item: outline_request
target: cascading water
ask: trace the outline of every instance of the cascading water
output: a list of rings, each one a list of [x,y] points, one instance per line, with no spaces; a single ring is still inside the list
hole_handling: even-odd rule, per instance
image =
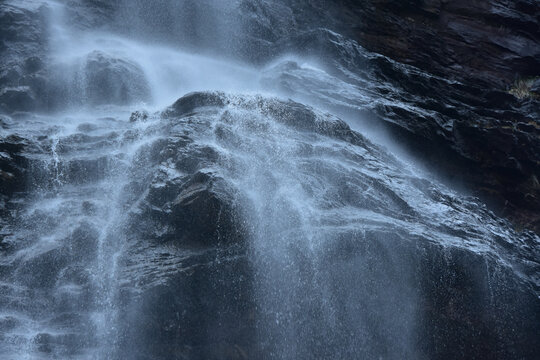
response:
[[[506,330],[516,316],[529,326],[528,309],[536,306],[527,281],[513,283],[511,279],[524,277],[533,266],[516,259],[511,250],[517,243],[528,257],[539,237],[519,235],[475,200],[453,192],[364,137],[334,116],[286,98],[343,115],[357,129],[364,129],[355,117],[372,102],[368,80],[346,66],[359,66],[354,57],[360,50],[346,42],[336,58],[305,46],[294,55],[290,48],[268,57],[268,65],[247,65],[246,49],[267,43],[264,31],[257,31],[235,12],[262,8],[285,19],[292,15],[280,1],[185,1],[90,2],[29,1],[25,6],[47,8],[47,113],[23,114],[0,134],[25,148],[26,188],[8,202],[14,218],[3,223],[0,264],[0,354],[7,359],[248,359],[436,358],[438,346],[426,333],[445,334],[446,326],[457,332],[473,329],[490,341],[516,344],[521,333]],[[366,129],[366,133],[400,151],[386,135]],[[473,292],[478,314],[469,313],[464,305]],[[333,46],[339,42],[338,34],[323,32]],[[438,310],[439,298],[451,298],[453,303]],[[467,317],[466,326],[452,325],[457,316]],[[277,24],[264,24],[265,32]],[[495,335],[483,327],[497,328]]]
[[[79,113],[76,120],[60,117],[61,122],[53,126],[54,119],[42,118],[35,122],[34,127],[25,127],[26,136],[33,134],[38,138],[43,137],[44,129],[55,130],[43,143],[40,153],[30,158],[32,182],[36,189],[28,206],[22,211],[16,226],[13,254],[3,260],[3,267],[12,270],[10,285],[6,285],[4,311],[3,315],[13,321],[13,328],[4,335],[4,343],[10,346],[3,350],[9,358],[41,358],[40,353],[48,352],[57,357],[70,357],[77,353],[86,359],[89,355],[85,347],[106,358],[116,338],[115,323],[117,292],[118,261],[121,256],[125,237],[122,227],[123,219],[123,188],[127,179],[125,173],[138,147],[149,139],[128,142],[124,139],[126,128],[124,123],[110,119],[95,119]],[[23,297],[18,297],[13,292],[24,288],[28,293]]]

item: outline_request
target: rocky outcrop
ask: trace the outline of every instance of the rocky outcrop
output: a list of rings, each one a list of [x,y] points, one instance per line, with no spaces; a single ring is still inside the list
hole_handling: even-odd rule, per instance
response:
[[[258,31],[265,41],[253,44],[264,60],[295,52],[320,59],[326,71],[345,82],[322,93],[313,88],[305,91],[313,81],[302,83],[294,81],[303,74],[288,70],[276,83],[292,94],[308,94],[334,109],[355,108],[358,116],[384,123],[395,136],[437,172],[442,172],[446,178],[471,190],[499,213],[512,219],[518,228],[539,229],[540,194],[537,183],[540,160],[538,152],[540,101],[531,90],[540,66],[538,8],[534,1],[505,2],[493,0],[473,3],[464,1],[341,1],[330,4],[315,1],[301,8],[295,1],[277,1],[272,11],[264,11],[269,4],[265,2],[250,2],[242,8],[248,13],[260,15],[247,17],[247,27]],[[315,21],[320,29],[312,28]],[[351,85],[356,88],[350,93]]]
[[[379,124],[451,180],[463,184],[521,227],[538,229],[540,213],[538,95],[538,9],[532,1],[334,1],[250,0],[235,2],[194,1],[131,4],[127,1],[80,0],[66,4],[64,17],[78,29],[105,27],[138,37],[197,47],[203,45],[256,64],[266,64],[261,78],[267,89],[294,97],[295,101],[264,96],[205,92],[187,94],[161,113],[138,112],[90,119],[30,116],[18,112],[58,110],[70,105],[123,105],[151,98],[144,71],[134,62],[112,52],[83,52],[66,65],[47,59],[47,17],[52,15],[51,3],[6,1],[0,5],[0,111],[13,116],[0,118],[0,227],[1,352],[42,357],[85,357],[85,350],[98,357],[239,359],[260,358],[399,358],[432,359],[493,358],[534,359],[540,351],[537,335],[540,331],[540,240],[535,232],[516,230],[474,198],[462,196],[437,183],[417,175],[380,147],[373,144],[339,118],[299,102],[311,103],[348,118]],[[33,328],[35,336],[19,337]],[[517,73],[526,82],[514,84]]]
[[[127,104],[140,101],[148,101],[150,98],[150,90],[143,72],[140,67],[126,60],[112,57],[100,52],[95,51],[88,55],[86,59],[86,66],[84,70],[86,82],[86,86],[84,93],[90,104]]]
[[[75,29],[97,28],[112,20],[114,13],[114,5],[91,1],[89,2],[75,2],[59,10],[60,5],[36,2],[27,4],[7,2],[0,5],[0,47],[2,51],[0,58],[0,112],[7,113],[35,111],[42,112],[54,111],[71,106],[79,106],[83,103],[92,105],[115,104],[120,105],[134,102],[149,101],[151,97],[148,82],[141,68],[132,61],[100,51],[93,51],[66,63],[51,60],[49,51],[51,44],[50,33],[60,30],[51,28],[62,24],[51,24],[61,16],[62,21],[74,24]],[[58,14],[64,10],[66,14]]]
[[[25,150],[31,146],[31,142],[14,134],[10,135],[5,134],[5,131],[13,124],[13,120],[6,116],[0,116],[0,230],[0,249],[5,250],[9,245],[3,241],[5,237],[11,235],[11,227],[16,216],[17,205],[12,202],[15,198],[17,193],[25,191],[27,184],[27,173],[29,162],[25,154]]]
[[[152,244],[134,246],[132,257],[156,251],[161,255],[151,258],[152,277],[137,280],[147,284],[141,294],[134,296],[125,316],[139,314],[131,318],[127,339],[140,338],[140,350],[127,341],[122,351],[142,352],[150,357],[166,358],[179,353],[186,357],[220,358],[224,354],[233,359],[263,357],[270,352],[287,353],[292,345],[298,357],[346,358],[361,354],[426,358],[533,358],[538,350],[536,343],[540,305],[538,301],[537,250],[538,237],[531,233],[502,235],[487,230],[501,221],[470,200],[457,197],[429,182],[406,174],[397,162],[338,119],[297,103],[268,98],[209,93],[192,93],[180,99],[160,115],[167,136],[155,142],[136,163],[152,176],[131,187],[143,195],[132,204],[132,229]],[[278,253],[281,259],[293,251],[301,280],[317,273],[318,285],[332,283],[332,296],[320,304],[313,298],[294,297],[294,307],[287,300],[291,291],[317,292],[308,282],[287,278],[289,289],[276,293],[261,287],[270,275],[259,271],[253,248],[258,240],[269,245],[263,261],[277,267],[281,260],[272,258],[271,248],[281,246],[278,240],[284,232],[288,241]],[[303,201],[313,201],[323,224],[310,239],[311,246],[320,238],[324,245],[318,259],[325,265],[318,267],[309,261],[297,222],[298,213],[290,211],[288,199],[278,197],[280,182],[301,178]],[[283,340],[282,335],[306,316],[297,309],[314,314],[294,338]],[[270,314],[260,312],[260,307],[275,300],[280,309],[266,308],[272,315],[287,310],[276,327]],[[175,251],[171,247],[193,251],[171,272]],[[327,328],[322,316],[330,307],[341,325]],[[365,215],[348,219],[346,208]],[[433,219],[435,206],[449,207]],[[258,204],[249,199],[252,191],[257,192]],[[368,339],[363,347],[356,343],[359,338]],[[134,270],[147,265],[134,261]],[[348,169],[338,165],[343,162],[351,161]],[[273,204],[265,204],[267,191]],[[262,181],[261,188],[247,188]],[[509,268],[499,256],[513,263]],[[264,173],[265,167],[280,173]],[[283,164],[302,164],[293,169]],[[494,248],[482,254],[483,246]],[[282,268],[281,277],[291,276]],[[350,288],[347,283],[355,283],[353,294]],[[272,141],[278,135],[280,145]],[[180,309],[188,309],[171,318]]]
[[[364,1],[342,2],[345,26],[343,30],[366,48],[450,81],[444,82],[428,77],[419,83],[409,76],[395,83],[409,94],[419,95],[410,103],[432,113],[424,120],[413,114],[397,113],[391,108],[380,109],[383,115],[414,134],[412,142],[428,142],[419,150],[425,154],[431,148],[437,148],[438,157],[444,153],[444,147],[464,158],[469,165],[453,164],[444,170],[448,173],[463,173],[462,179],[500,212],[513,219],[519,225],[539,230],[540,190],[538,183],[540,160],[539,148],[540,104],[537,98],[531,97],[520,99],[507,93],[516,79],[540,76],[540,11],[535,1],[504,2],[495,0],[478,2],[462,1]],[[429,162],[436,163],[434,156]],[[445,140],[437,143],[441,136]]]
[[[355,39],[369,50],[389,56],[400,62],[413,65],[434,74],[445,77],[488,87],[505,88],[518,77],[538,76],[538,65],[540,61],[540,29],[539,25],[540,11],[535,0],[522,0],[509,2],[496,0],[475,2],[430,0],[396,1],[343,1],[344,13],[344,22]]]
[[[129,11],[121,2],[81,1],[66,7],[70,20],[82,28],[108,26],[136,32],[149,27],[147,35],[160,36],[172,42],[208,45],[256,63],[266,63],[285,54],[298,53],[302,56],[312,56],[325,65],[325,71],[341,81],[339,86],[322,95],[311,82],[297,82],[291,75],[299,70],[285,69],[274,83],[294,96],[308,94],[313,101],[329,105],[336,112],[354,110],[353,118],[367,118],[385,124],[397,139],[450,181],[471,190],[500,214],[512,219],[518,228],[538,229],[540,222],[538,135],[540,108],[534,85],[539,65],[537,8],[532,0],[509,3],[494,0],[479,3],[434,1],[341,1],[335,2],[315,1],[308,4],[288,0],[250,1],[238,3],[238,12],[224,23],[203,22],[204,31],[179,30],[178,34],[166,35],[175,20],[166,16],[162,23],[135,29],[138,25],[122,21]],[[53,9],[47,6],[18,6],[2,3],[3,46],[0,103],[4,112],[55,109],[88,101],[92,104],[121,104],[150,100],[148,84],[140,68],[130,61],[97,51],[75,64],[59,64],[50,68],[44,52],[48,30],[45,21]],[[163,4],[154,9],[139,5],[132,10],[144,13],[144,18],[173,11],[174,5]],[[205,5],[183,2],[188,17],[195,19]],[[208,25],[227,30],[221,39],[199,34],[208,32]],[[211,5],[211,12],[231,12],[231,6]],[[343,97],[351,87],[354,91]],[[329,86],[324,81],[317,86]]]
[[[84,104],[94,106],[108,104],[123,105],[151,100],[151,94],[147,79],[142,69],[136,63],[124,58],[108,54],[102,51],[93,51],[70,63],[51,64],[50,69],[51,78],[49,84],[48,92],[50,100],[48,104],[49,109],[62,108],[69,106],[80,106]]]
[[[22,153],[27,144],[26,140],[15,135],[11,135],[9,136],[0,138],[0,152],[1,156],[0,161],[0,175],[1,193],[6,196],[10,196],[15,192],[24,190],[25,186],[24,182],[25,176],[25,171],[28,164],[26,158]]]
[[[21,6],[7,2],[0,4],[0,112],[31,111],[43,106],[43,100],[39,96],[47,80],[44,70],[45,63],[44,59],[45,48],[48,42],[47,37],[48,30],[47,19],[48,12],[46,6],[37,6],[33,4]]]
[[[37,121],[27,131],[32,141],[6,136],[3,147],[17,163],[3,162],[2,169],[16,174],[15,165],[28,164],[21,175],[40,188],[38,198],[20,197],[16,217],[3,217],[5,238],[0,276],[6,285],[17,279],[17,286],[4,286],[2,309],[24,311],[25,316],[2,320],[9,340],[28,323],[38,326],[43,320],[42,306],[48,306],[51,313],[42,331],[30,340],[36,354],[71,356],[99,342],[109,356],[166,359],[173,357],[246,359],[293,354],[299,358],[352,358],[361,354],[367,357],[454,358],[533,358],[540,350],[536,340],[540,315],[538,267],[538,236],[530,232],[518,233],[475,200],[458,195],[443,186],[414,175],[397,160],[336,117],[294,101],[262,96],[204,92],[185,95],[161,113],[138,111],[121,119],[105,118],[68,127]],[[114,303],[111,314],[122,320],[115,323],[115,334],[98,332],[90,316],[108,309]],[[95,278],[107,258],[116,259],[115,286],[111,277]],[[15,134],[23,125],[5,117],[2,125]],[[41,248],[38,238],[54,239]],[[50,302],[36,307],[37,298]]]

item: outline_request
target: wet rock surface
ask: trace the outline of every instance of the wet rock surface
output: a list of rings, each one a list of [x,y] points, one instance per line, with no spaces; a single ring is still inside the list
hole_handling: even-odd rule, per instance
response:
[[[47,43],[47,11],[46,6],[30,6],[26,7],[10,2],[3,2],[0,6],[0,111],[4,112],[21,111],[32,111],[43,105],[42,101],[39,97],[39,91],[47,80],[46,75],[43,70],[45,62],[45,50]]]
[[[341,80],[339,93],[346,87],[355,87],[355,91],[343,100],[342,94],[321,94],[311,89],[309,95],[336,109],[355,110],[353,117],[366,118],[385,125],[402,142],[436,171],[442,172],[451,181],[470,189],[500,214],[513,220],[518,228],[538,229],[540,202],[538,183],[538,135],[540,110],[539,99],[535,96],[516,97],[508,92],[522,79],[536,79],[540,67],[538,10],[533,1],[523,0],[516,2],[487,1],[482,3],[431,1],[394,2],[390,1],[352,1],[299,3],[287,0],[243,1],[236,8],[201,4],[188,5],[191,19],[204,6],[212,11],[234,14],[233,20],[213,23],[209,14],[191,30],[179,29],[176,37],[165,37],[168,41],[194,45],[203,43],[240,56],[251,62],[263,64],[295,51],[321,59],[329,73]],[[44,22],[55,10],[50,5],[18,6],[10,2],[2,5],[4,44],[0,102],[4,112],[55,109],[66,104],[58,100],[74,97],[66,103],[73,105],[88,100],[95,104],[148,101],[150,97],[147,83],[136,64],[104,54],[91,54],[87,65],[91,74],[85,86],[50,81],[54,74],[66,73],[65,63],[50,67],[45,51],[48,30]],[[122,28],[120,20],[129,15],[121,3],[83,2],[71,3],[66,17],[80,28]],[[174,24],[173,18],[161,17],[161,21],[147,28],[131,23],[126,31],[143,32],[150,37],[163,37]],[[154,9],[138,9],[148,18],[175,11],[173,4],[162,4]],[[201,37],[207,27],[221,25],[230,30],[223,38]],[[297,82],[291,87],[287,79],[280,79],[279,87],[287,89],[292,95],[303,94]],[[534,95],[534,85],[526,92]]]
[[[139,111],[119,119],[78,120],[76,125],[48,125],[46,121],[35,121],[35,130],[24,130],[30,139],[4,138],[2,145],[12,158],[23,154],[30,186],[41,184],[41,195],[23,199],[7,226],[1,273],[5,285],[3,309],[23,309],[27,317],[5,318],[7,342],[26,344],[15,334],[29,325],[43,329],[29,341],[34,352],[59,356],[84,355],[84,350],[113,336],[91,320],[113,302],[118,304],[119,334],[108,355],[141,358],[224,358],[238,359],[293,354],[297,357],[348,358],[361,354],[368,356],[431,358],[496,357],[532,359],[538,351],[536,337],[540,315],[538,266],[538,236],[529,232],[516,233],[476,200],[460,196],[441,186],[413,174],[408,168],[335,117],[299,103],[260,96],[208,92],[187,94],[161,113]],[[113,291],[94,277],[99,265],[93,259],[112,255],[118,243],[124,250],[118,264],[118,287]],[[33,302],[21,301],[22,292],[28,301],[38,296],[48,301],[51,316],[44,317]],[[64,235],[46,246],[36,238]],[[4,120],[16,135],[21,123]],[[281,268],[277,288],[272,273]],[[321,284],[334,284],[319,295]],[[47,204],[53,199],[57,204],[52,213]],[[317,253],[318,263],[310,261],[312,252]],[[306,214],[298,202],[310,205]],[[282,331],[296,336],[283,338]],[[103,243],[110,236],[117,241]],[[63,228],[67,217],[71,226]],[[302,293],[319,294],[313,298]]]
[[[306,54],[318,56],[338,78],[350,85],[369,90],[346,99],[346,104],[365,103],[363,110],[372,109],[371,115],[361,111],[360,116],[376,117],[421,158],[426,158],[430,166],[470,188],[500,213],[514,220],[517,226],[538,230],[539,190],[535,183],[539,173],[538,138],[540,104],[537,97],[526,94],[521,98],[508,93],[522,79],[535,79],[540,76],[539,11],[534,1],[505,2],[497,1],[472,2],[418,1],[341,1],[330,4],[315,1],[300,9],[297,3],[285,1],[245,4],[246,12],[265,15],[248,17],[249,28],[256,27],[267,42],[258,42],[262,59],[300,49]],[[321,29],[314,30],[309,19],[316,19]],[[339,104],[344,99],[334,93],[332,102]]]
[[[93,51],[82,56],[73,64],[66,64],[62,63],[51,66],[51,75],[55,80],[48,90],[50,97],[56,99],[49,102],[50,108],[61,108],[66,106],[75,106],[84,104],[95,106],[110,104],[123,105],[151,100],[151,95],[147,80],[141,68],[135,63],[127,59],[100,51]]]
[[[126,7],[125,1],[91,1],[69,1],[63,16],[79,29],[103,29],[184,46],[203,44],[261,67],[263,89],[279,92],[296,100],[221,92],[195,92],[182,97],[161,112],[133,111],[133,103],[151,100],[150,84],[138,60],[113,52],[84,50],[68,65],[48,57],[48,17],[57,16],[53,2],[0,3],[0,111],[10,116],[0,115],[0,293],[0,353],[63,358],[96,356],[140,359],[357,358],[478,359],[487,358],[534,359],[540,351],[537,336],[540,332],[539,143],[538,52],[538,9],[533,1],[500,2],[426,1],[241,1],[233,6],[185,0],[181,21],[172,16],[178,5],[172,2]],[[418,173],[349,127],[340,117],[382,127],[437,171],[482,199],[463,196]],[[36,115],[83,104],[109,114]],[[145,12],[143,24],[121,22],[132,11]],[[526,90],[514,91],[516,76],[526,79]],[[224,12],[238,17],[211,21]],[[228,30],[217,35],[209,30],[220,25]],[[312,103],[336,116],[307,106]],[[129,104],[131,109],[109,107]]]
[[[10,224],[13,222],[16,208],[11,202],[14,196],[16,191],[23,191],[25,187],[24,181],[27,162],[25,158],[21,153],[25,146],[24,139],[13,136],[0,137],[0,213],[1,217],[0,224],[2,230],[0,233],[0,248],[4,249],[8,245],[4,243],[4,237],[11,234]]]
[[[160,169],[140,206],[154,208],[160,215],[136,217],[135,223],[152,218],[159,228],[172,230],[172,237],[165,232],[144,235],[163,243],[193,249],[212,249],[183,262],[189,264],[196,259],[218,256],[208,263],[189,266],[188,274],[165,276],[167,287],[150,287],[135,305],[147,316],[133,321],[151,323],[152,327],[134,326],[133,333],[158,347],[145,350],[163,359],[180,352],[187,357],[221,358],[224,353],[235,359],[265,356],[282,346],[283,353],[290,351],[262,318],[252,296],[259,291],[257,283],[264,282],[266,274],[253,272],[253,258],[247,258],[255,237],[272,244],[274,235],[260,232],[259,226],[271,226],[263,220],[245,215],[261,212],[282,231],[294,231],[295,221],[287,218],[294,215],[280,205],[280,198],[273,204],[284,217],[245,205],[239,198],[251,195],[227,169],[234,168],[238,177],[249,176],[252,182],[265,181],[264,189],[273,193],[277,174],[263,174],[264,180],[242,172],[242,154],[265,151],[264,141],[253,140],[259,151],[242,141],[246,128],[262,137],[276,131],[274,122],[278,124],[281,139],[293,140],[293,148],[281,148],[277,156],[300,157],[303,166],[290,173],[304,185],[304,189],[327,213],[319,230],[326,241],[320,250],[324,259],[322,267],[316,267],[300,255],[304,248],[302,236],[292,236],[290,245],[307,273],[315,273],[321,283],[334,282],[332,301],[324,304],[295,298],[298,307],[318,314],[322,306],[330,306],[342,322],[331,330],[315,314],[313,320],[322,322],[315,327],[311,322],[295,336],[309,341],[293,351],[298,357],[347,358],[359,353],[392,357],[405,354],[418,358],[506,357],[511,358],[535,358],[539,311],[537,270],[537,235],[522,234],[521,245],[515,246],[516,235],[491,233],[489,223],[501,221],[469,200],[458,198],[426,181],[404,174],[398,163],[338,120],[296,103],[263,98],[230,96],[222,93],[194,93],[180,99],[162,114],[169,139],[156,142],[151,153],[159,153]],[[281,293],[279,307],[290,313],[281,319],[280,331],[287,331],[306,314],[287,308],[286,294]],[[445,215],[436,217],[441,223],[426,225],[431,231],[420,230],[433,215],[423,201],[446,205]],[[320,162],[322,156],[363,165],[353,175],[340,166]],[[359,295],[356,310],[345,308],[352,294],[343,287],[350,279]],[[406,340],[385,342],[385,338],[396,339],[412,320],[415,324],[414,331]],[[198,208],[197,219],[178,215],[178,205]],[[470,211],[474,211],[479,225],[466,224],[465,218]],[[168,315],[180,308],[193,309],[172,319]],[[493,253],[479,253],[473,249],[484,246],[493,247]],[[199,140],[208,143],[208,135],[217,142],[200,148]],[[364,319],[360,308],[376,309]],[[315,290],[303,280],[300,286],[310,293]],[[264,152],[269,163],[274,161],[272,152]],[[327,149],[324,138],[337,142]],[[256,159],[251,161],[255,171],[261,171]],[[141,229],[157,229],[146,221]],[[348,215],[343,210],[351,206],[355,209]],[[263,295],[270,299],[278,299],[270,292]],[[238,281],[227,281],[233,272]],[[245,228],[238,220],[249,219]],[[188,152],[191,156],[187,165],[184,159]],[[181,129],[181,141],[174,133]],[[192,237],[192,231],[206,238]],[[375,276],[379,283],[367,281]],[[151,265],[159,268],[160,260]],[[507,260],[516,265],[503,265]],[[363,336],[365,343],[357,343]]]
[[[410,120],[394,120],[401,126],[421,137],[434,141],[441,135],[454,152],[472,162],[472,166],[461,169],[471,173],[464,176],[465,181],[471,183],[479,195],[493,201],[498,210],[524,226],[538,230],[539,222],[537,214],[540,207],[537,179],[539,171],[538,137],[540,104],[537,98],[518,99],[505,93],[518,78],[538,78],[540,65],[540,10],[535,1],[485,1],[481,2],[449,1],[353,1],[340,3],[346,31],[365,48],[446,79],[457,81],[445,84],[438,81],[400,81],[409,86],[405,91],[423,97],[412,103],[423,109],[433,111],[426,121],[432,123],[428,132],[414,114]],[[446,169],[451,173],[459,172],[460,165]],[[384,109],[382,114],[395,118],[390,110]],[[474,171],[473,167],[479,167],[481,171]],[[433,145],[430,141],[427,148]]]

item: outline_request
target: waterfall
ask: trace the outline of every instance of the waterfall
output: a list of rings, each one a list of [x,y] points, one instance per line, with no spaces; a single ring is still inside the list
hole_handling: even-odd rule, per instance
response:
[[[355,359],[426,359],[446,355],[449,348],[467,341],[503,344],[499,355],[527,354],[509,345],[534,335],[538,296],[530,279],[537,235],[517,232],[478,200],[443,185],[398,145],[396,139],[368,120],[365,111],[385,106],[409,106],[375,97],[373,88],[381,85],[369,79],[371,61],[389,61],[314,23],[305,31],[306,21],[291,21],[304,14],[295,1],[73,1],[36,0],[10,6],[39,10],[45,16],[47,35],[41,110],[12,115],[17,120],[1,128],[0,160],[23,157],[24,178],[19,189],[0,199],[9,211],[2,212],[0,258],[0,350],[3,359]],[[514,332],[515,318],[526,324]],[[305,15],[314,7],[305,5]],[[288,20],[293,30],[282,26]]]

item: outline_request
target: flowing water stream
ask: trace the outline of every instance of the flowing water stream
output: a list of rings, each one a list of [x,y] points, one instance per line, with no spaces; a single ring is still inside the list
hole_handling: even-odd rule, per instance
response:
[[[231,36],[241,26],[232,14],[234,2],[120,2],[115,27],[84,28],[72,21],[68,5],[58,1],[29,1],[27,6],[48,6],[50,111],[46,114],[26,114],[1,135],[15,134],[31,142],[27,149],[29,190],[14,201],[18,216],[4,231],[9,250],[0,256],[0,351],[2,359],[57,359],[248,358],[257,354],[276,359],[341,358],[425,358],[417,339],[427,321],[420,304],[429,308],[421,293],[426,285],[419,269],[434,269],[446,262],[451,269],[459,257],[451,249],[465,249],[481,258],[477,282],[481,285],[480,300],[513,292],[506,282],[514,262],[512,256],[500,251],[508,241],[523,242],[510,227],[475,200],[458,194],[434,181],[411,162],[372,143],[325,110],[342,109],[344,114],[369,102],[361,78],[350,75],[349,83],[332,74],[312,56],[284,54],[263,67],[216,55],[218,46],[236,46]],[[174,222],[206,231],[218,223],[213,246],[183,245],[182,229],[174,229]],[[210,190],[212,201],[225,198],[231,204],[235,225],[221,225],[227,215],[222,207],[213,218],[213,205],[200,208],[190,195]],[[195,91],[212,91],[211,95],[192,95],[199,104],[175,115],[160,112],[183,96]],[[188,222],[174,211],[183,200],[190,209],[201,209]],[[228,245],[233,232],[245,240],[239,252]],[[243,274],[230,270],[237,259],[247,259]],[[366,131],[378,142],[392,143],[392,138]],[[458,275],[433,274],[447,280],[449,289]],[[289,101],[287,97],[324,110],[320,111]],[[204,342],[220,355],[206,351]],[[170,232],[180,245],[171,245]],[[215,297],[215,307],[205,296]],[[189,200],[175,199],[179,193]],[[352,123],[358,131],[362,123]]]

